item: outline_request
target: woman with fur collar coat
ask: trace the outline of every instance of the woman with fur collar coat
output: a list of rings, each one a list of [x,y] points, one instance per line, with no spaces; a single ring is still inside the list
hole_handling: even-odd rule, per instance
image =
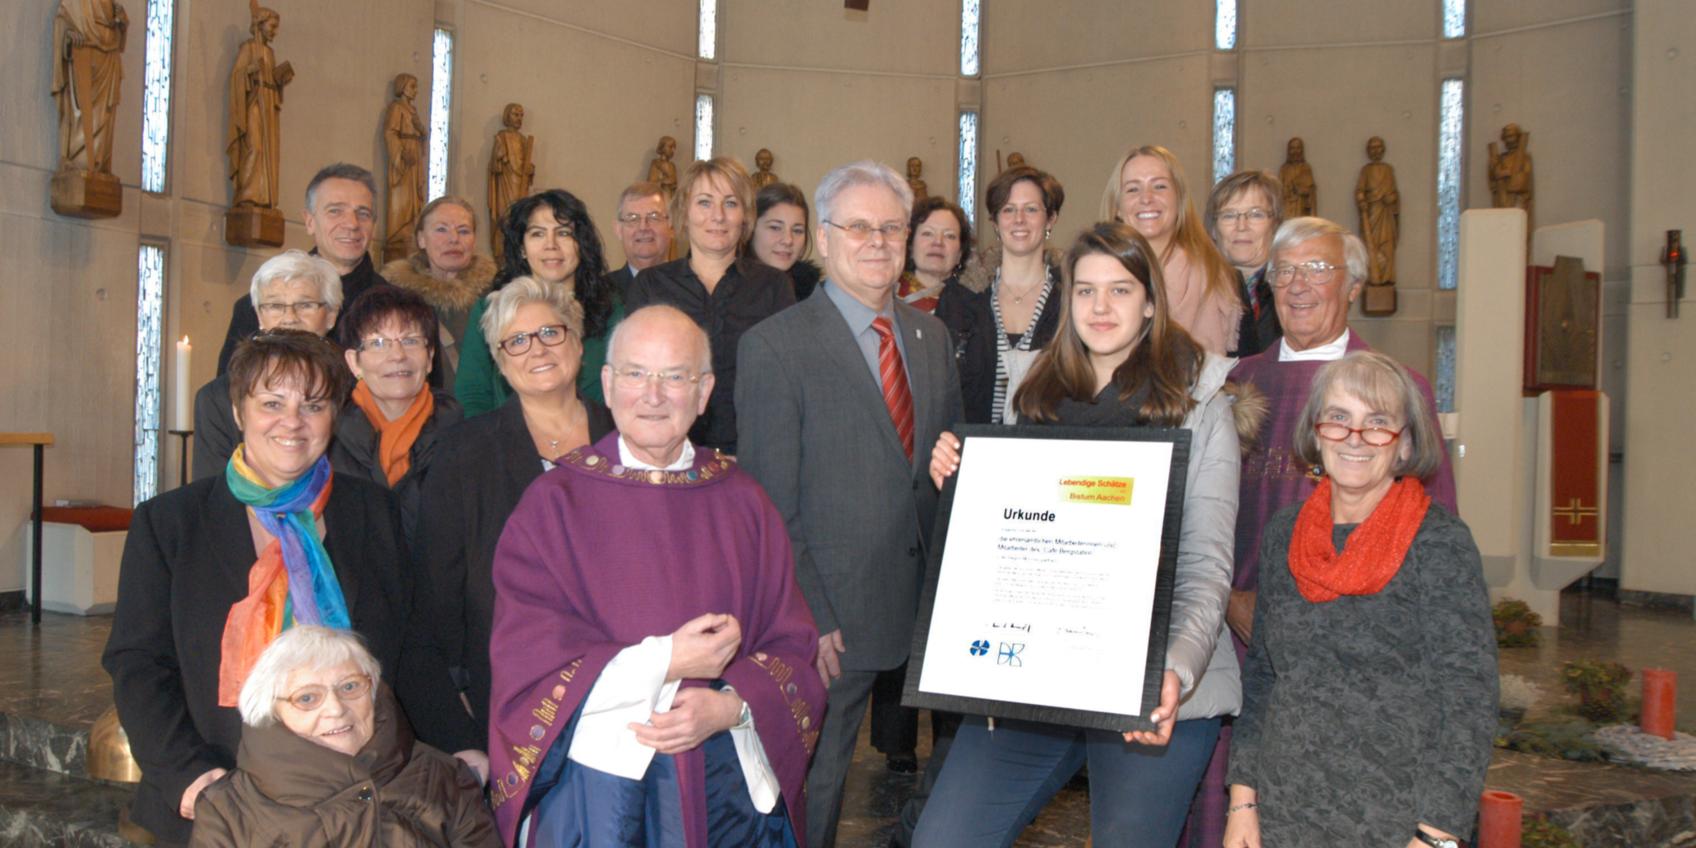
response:
[[[382,276],[396,286],[414,291],[423,297],[437,313],[439,327],[431,384],[452,394],[463,339],[467,328],[469,313],[478,300],[489,291],[497,268],[492,258],[476,252],[476,218],[469,203],[461,198],[446,195],[429,203],[420,216],[414,232],[419,251],[407,259],[391,261],[382,267]]]

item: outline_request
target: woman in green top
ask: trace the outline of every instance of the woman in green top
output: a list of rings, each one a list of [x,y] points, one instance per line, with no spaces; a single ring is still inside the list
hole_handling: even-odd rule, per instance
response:
[[[566,190],[552,189],[520,199],[511,206],[501,222],[504,256],[489,296],[517,276],[531,276],[547,284],[565,286],[584,310],[583,353],[577,383],[579,397],[603,401],[600,375],[611,331],[625,313],[614,288],[607,280],[601,239],[584,203]],[[487,295],[474,306],[469,318],[454,390],[467,418],[497,409],[512,392],[497,370],[481,328],[481,318],[487,306]]]

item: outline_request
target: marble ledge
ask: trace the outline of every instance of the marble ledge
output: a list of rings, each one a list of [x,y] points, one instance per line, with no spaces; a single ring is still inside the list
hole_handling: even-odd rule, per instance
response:
[[[80,778],[86,778],[88,733],[87,727],[71,728],[40,719],[14,714],[0,713],[0,759],[34,768]]]
[[[119,813],[129,805],[133,790],[28,768],[15,763],[0,762],[0,845],[28,848],[47,846],[71,848],[130,848],[134,844],[118,835]]]

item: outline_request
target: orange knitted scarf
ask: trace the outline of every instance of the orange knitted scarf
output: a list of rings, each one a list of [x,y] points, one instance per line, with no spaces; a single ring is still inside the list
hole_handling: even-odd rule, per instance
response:
[[[1396,481],[1368,518],[1349,535],[1341,555],[1334,549],[1331,504],[1332,481],[1327,476],[1305,502],[1298,514],[1290,546],[1289,569],[1303,597],[1313,603],[1329,602],[1343,595],[1371,595],[1383,589],[1397,573],[1432,501],[1419,481],[1410,477]]]
[[[404,477],[410,467],[410,452],[425,423],[434,412],[434,397],[428,386],[421,390],[400,418],[391,421],[386,418],[366,383],[361,380],[352,392],[352,400],[363,412],[380,435],[379,448],[379,460],[390,487]]]

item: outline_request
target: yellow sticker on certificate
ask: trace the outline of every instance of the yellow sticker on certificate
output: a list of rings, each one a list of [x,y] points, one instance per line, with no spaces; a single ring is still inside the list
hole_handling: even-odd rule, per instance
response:
[[[1105,504],[1131,506],[1135,478],[1127,477],[1070,477],[1059,480],[1060,498],[1063,502]]]

